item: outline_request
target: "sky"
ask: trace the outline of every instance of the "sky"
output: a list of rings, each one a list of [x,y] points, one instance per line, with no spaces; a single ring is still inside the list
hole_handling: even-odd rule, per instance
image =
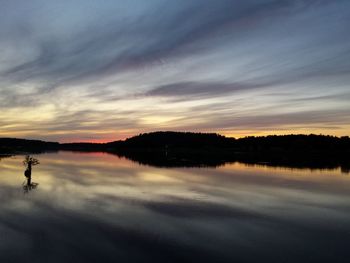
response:
[[[253,135],[257,136],[271,134],[327,134],[339,136],[350,135],[350,1],[346,0],[178,0],[174,1],[156,0],[60,0],[0,0],[0,137],[14,137],[66,142],[81,141],[102,142],[122,139],[141,133],[161,130],[215,132],[229,136],[240,137]]]

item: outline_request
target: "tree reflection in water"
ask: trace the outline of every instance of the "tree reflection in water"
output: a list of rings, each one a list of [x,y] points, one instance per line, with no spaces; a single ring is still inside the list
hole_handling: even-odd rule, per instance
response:
[[[27,183],[23,183],[23,190],[25,194],[34,189],[38,187],[37,186],[40,184],[33,182],[30,184],[28,184],[28,181]]]

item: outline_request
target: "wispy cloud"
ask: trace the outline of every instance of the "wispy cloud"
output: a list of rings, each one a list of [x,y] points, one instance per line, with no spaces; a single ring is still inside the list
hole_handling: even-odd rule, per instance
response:
[[[160,86],[146,92],[145,95],[149,96],[171,98],[175,98],[187,100],[206,98],[210,97],[225,96],[230,95],[231,93],[248,91],[268,86],[268,84],[255,84],[237,83],[203,82],[179,82]]]
[[[317,112],[334,112],[328,118],[340,119],[350,107],[345,105],[347,96],[338,96],[347,93],[350,73],[350,40],[347,25],[350,15],[350,3],[346,1],[278,1],[182,0],[172,3],[160,0],[123,2],[119,1],[49,1],[37,0],[28,2],[3,0],[1,4],[0,17],[0,107],[6,116],[1,119],[3,127],[28,125],[41,132],[57,130],[53,138],[69,137],[70,129],[76,134],[91,134],[99,130],[125,130],[136,133],[152,129],[152,125],[144,118],[158,120],[153,126],[164,120],[163,127],[178,129],[210,129],[220,131],[222,126],[231,127],[226,117],[221,122],[227,125],[216,122],[218,114],[241,115],[246,121],[240,121],[240,127],[263,129],[263,125],[272,126],[304,125],[317,119]],[[50,111],[42,114],[56,125],[37,124],[35,128],[30,114],[27,118],[10,117],[21,111],[33,112],[50,107]],[[193,127],[188,126],[187,120],[192,118],[191,110],[201,106],[206,115],[196,121],[206,124]],[[260,108],[261,116],[268,105],[272,112],[257,120],[255,112]],[[278,118],[282,100],[283,116],[279,117],[289,121],[282,123]],[[344,123],[340,121],[341,133],[349,132]],[[216,105],[228,105],[219,110],[208,99],[215,100]],[[16,136],[26,136],[26,130],[18,130]],[[302,119],[299,107],[304,107],[306,113]],[[0,134],[9,134],[12,130],[4,129]],[[227,101],[234,101],[238,107],[232,107]],[[290,95],[269,96],[273,93]],[[255,111],[250,110],[255,100]],[[133,112],[128,117],[124,112]],[[293,109],[293,102],[298,106]]]

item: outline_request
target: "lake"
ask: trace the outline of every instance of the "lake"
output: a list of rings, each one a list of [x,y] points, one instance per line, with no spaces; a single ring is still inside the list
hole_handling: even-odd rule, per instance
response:
[[[32,182],[39,184],[33,189],[23,189],[25,182],[23,162],[24,156],[15,156],[1,159],[0,188],[1,199],[0,210],[0,262],[124,262],[349,262],[350,226],[350,173],[339,168],[331,170],[300,169],[231,163],[215,168],[160,168],[144,165],[106,153],[82,153],[60,152],[34,155],[42,164],[33,167]]]

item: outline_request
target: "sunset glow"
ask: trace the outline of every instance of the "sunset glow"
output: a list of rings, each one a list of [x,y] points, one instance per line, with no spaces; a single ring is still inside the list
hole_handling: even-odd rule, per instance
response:
[[[33,1],[1,0],[0,17],[0,137],[14,137],[66,142],[104,142],[122,139],[141,133],[161,130],[215,132],[228,136],[241,137],[252,135],[315,133],[341,136],[350,134],[350,37],[349,31],[350,1],[267,1],[191,0],[167,1],[159,0],[111,1],[57,1],[37,0]]]

